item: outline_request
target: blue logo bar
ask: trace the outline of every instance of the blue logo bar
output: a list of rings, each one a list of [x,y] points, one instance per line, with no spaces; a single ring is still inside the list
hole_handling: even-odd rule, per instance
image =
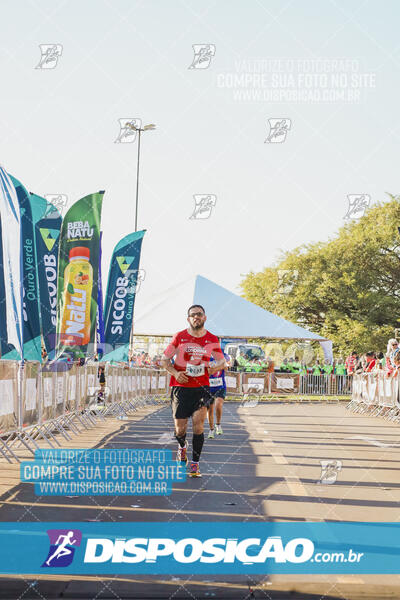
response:
[[[399,523],[241,523],[234,522],[168,523],[19,523],[0,523],[0,573],[5,574],[41,574],[48,572],[79,574],[183,574],[187,573],[250,574],[347,574],[400,574],[400,563],[398,556]]]

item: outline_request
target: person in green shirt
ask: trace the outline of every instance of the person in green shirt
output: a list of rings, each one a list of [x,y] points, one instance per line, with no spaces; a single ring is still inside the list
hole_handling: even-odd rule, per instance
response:
[[[245,354],[247,355],[240,355],[237,359],[240,371],[249,372],[253,372],[254,370],[254,363],[252,359],[250,359],[249,355]]]
[[[346,367],[344,363],[342,358],[339,358],[336,364],[335,369],[335,374],[338,375],[346,375]]]
[[[301,364],[298,359],[298,357],[295,357],[294,361],[292,361],[291,366],[291,372],[296,374],[300,373],[301,368]]]
[[[288,372],[289,370],[288,360],[286,357],[281,364],[279,370],[282,372]]]
[[[333,365],[329,363],[329,360],[326,360],[324,365],[322,367],[324,374],[329,375],[332,373],[333,369]]]
[[[347,371],[346,366],[343,361],[343,358],[340,357],[337,362],[335,368],[335,372],[337,383],[337,393],[339,394],[343,393],[347,383]]]
[[[245,368],[245,372],[254,372],[255,368],[255,364],[254,360],[247,360],[247,362]]]
[[[247,372],[252,372],[254,370],[253,367],[253,361],[247,358],[245,363],[244,366],[244,371]]]
[[[325,359],[324,363],[321,367],[322,371],[322,374],[326,377],[323,377],[322,382],[322,387],[321,392],[323,393],[327,393],[330,387],[331,379],[330,377],[333,371],[333,365],[331,364],[330,363],[328,359]]]
[[[248,364],[248,363],[247,359],[243,356],[239,354],[236,359],[238,366],[238,370],[241,371],[245,371]]]
[[[307,375],[307,367],[305,363],[301,363],[300,368],[300,372],[299,370],[300,375],[305,376]]]
[[[262,364],[255,358],[254,358],[251,364],[252,365],[252,369],[253,371],[258,373],[262,371]]]
[[[321,366],[318,359],[317,359],[315,363],[312,367],[312,375],[317,376],[321,375]]]

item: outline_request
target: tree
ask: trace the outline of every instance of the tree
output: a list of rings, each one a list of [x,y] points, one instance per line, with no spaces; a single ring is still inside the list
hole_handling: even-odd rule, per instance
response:
[[[336,237],[324,243],[306,244],[284,254],[275,266],[266,268],[260,273],[250,272],[241,283],[244,297],[265,309],[307,328],[333,341],[335,352],[345,354],[352,350],[363,352],[373,349],[385,350],[388,337],[392,337],[394,328],[400,325],[400,238],[398,230],[400,223],[400,197],[390,196],[390,202],[375,204],[357,221],[350,222],[341,227]]]

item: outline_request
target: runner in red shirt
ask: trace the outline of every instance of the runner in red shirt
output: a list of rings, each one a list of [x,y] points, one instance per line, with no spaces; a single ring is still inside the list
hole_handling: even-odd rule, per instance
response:
[[[188,445],[186,438],[188,419],[192,417],[193,431],[193,450],[192,461],[189,475],[193,477],[200,477],[199,461],[204,440],[204,423],[211,398],[209,390],[209,375],[215,373],[224,366],[225,360],[217,337],[206,330],[204,326],[206,320],[205,309],[199,305],[193,305],[188,310],[188,328],[177,333],[169,344],[162,357],[161,364],[171,375],[171,403],[175,427],[175,436],[179,444],[177,460],[187,463],[187,449]],[[210,361],[211,355],[215,360],[210,367]],[[170,360],[174,357],[174,363]]]

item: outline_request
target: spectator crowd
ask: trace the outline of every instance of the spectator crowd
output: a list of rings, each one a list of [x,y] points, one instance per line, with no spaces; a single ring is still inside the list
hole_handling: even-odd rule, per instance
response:
[[[298,356],[283,359],[278,365],[270,357],[260,358],[245,356],[239,356],[230,362],[230,369],[239,372],[271,372],[318,376],[327,375],[350,376],[361,373],[375,373],[382,371],[389,375],[400,373],[400,347],[397,339],[393,338],[388,340],[386,353],[373,351],[369,351],[360,355],[355,351],[351,352],[344,361],[341,356],[333,361],[316,359],[312,365],[301,361]],[[147,351],[134,351],[129,354],[129,366],[134,366],[161,369],[161,355],[150,356]],[[84,358],[82,354],[75,362],[80,366],[99,363],[102,357],[97,355]],[[42,352],[42,360],[47,363],[47,353],[43,347]],[[66,361],[72,361],[69,356]]]
[[[386,355],[381,352],[370,351],[360,356],[354,350],[346,359],[346,374],[351,375],[362,373],[376,373],[380,371],[384,372],[387,375],[397,375],[400,371],[400,351],[398,339],[392,338],[388,340]]]
[[[285,358],[279,364],[275,364],[270,357],[261,359],[255,358],[248,358],[241,356],[233,361],[232,369],[241,372],[268,372],[287,373],[318,376],[325,375],[347,375],[347,369],[342,357],[332,362],[328,360],[322,360],[316,359],[313,364],[308,364],[302,362],[297,355],[293,359]]]

